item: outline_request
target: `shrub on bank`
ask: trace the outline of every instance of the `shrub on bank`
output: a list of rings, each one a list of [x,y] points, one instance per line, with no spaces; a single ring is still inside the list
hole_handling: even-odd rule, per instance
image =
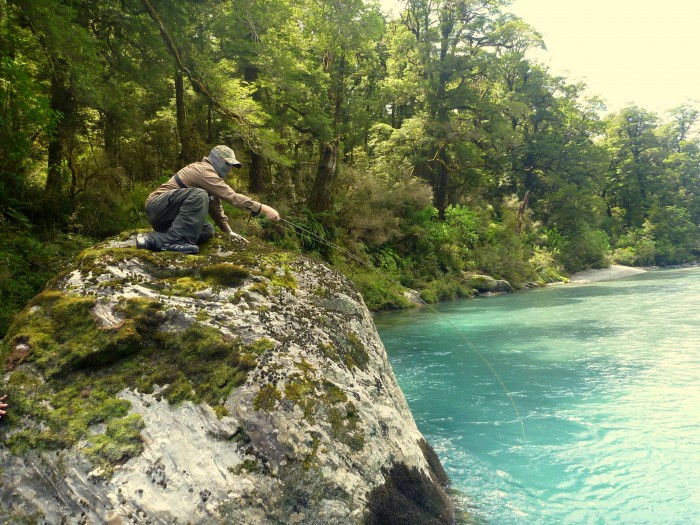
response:
[[[27,220],[19,213],[6,211],[0,214],[0,226],[4,234],[0,237],[0,310],[0,338],[4,336],[15,314],[21,310],[29,300],[42,290],[50,279],[54,277],[64,263],[91,243],[90,239],[77,235],[71,235],[55,232],[33,233]]]

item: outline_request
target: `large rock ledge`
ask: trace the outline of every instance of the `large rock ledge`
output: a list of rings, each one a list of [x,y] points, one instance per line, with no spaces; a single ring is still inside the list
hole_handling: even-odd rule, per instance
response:
[[[4,340],[1,357],[5,373],[2,388],[12,399],[12,409],[1,428],[0,518],[9,523],[126,523],[327,524],[453,523],[453,512],[443,487],[448,481],[435,453],[421,436],[398,386],[371,317],[360,296],[344,277],[319,262],[257,244],[242,250],[229,240],[215,240],[198,256],[145,252],[114,242],[83,252],[74,265],[22,312]]]

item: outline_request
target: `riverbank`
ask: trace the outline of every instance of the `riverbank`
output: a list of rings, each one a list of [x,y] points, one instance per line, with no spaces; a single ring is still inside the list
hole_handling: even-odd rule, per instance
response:
[[[573,274],[570,279],[570,283],[579,284],[614,280],[646,272],[647,269],[636,267],[632,267],[620,265],[611,265],[611,267],[599,269],[590,269]]]

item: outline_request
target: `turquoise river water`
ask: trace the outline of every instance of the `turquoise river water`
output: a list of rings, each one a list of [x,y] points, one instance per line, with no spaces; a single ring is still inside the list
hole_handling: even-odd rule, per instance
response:
[[[519,524],[700,524],[700,272],[700,268],[652,271],[621,280],[581,285],[568,284],[508,295],[444,303],[435,307],[442,317],[429,308],[375,316],[375,321],[396,375],[420,430],[437,451],[458,493],[478,522],[491,525]],[[517,411],[500,383],[475,350],[489,362],[508,389]],[[458,327],[468,343],[450,324]]]

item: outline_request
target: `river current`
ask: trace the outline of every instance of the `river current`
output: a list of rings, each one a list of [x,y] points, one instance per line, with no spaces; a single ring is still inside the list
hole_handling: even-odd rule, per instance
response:
[[[375,321],[398,380],[420,430],[437,451],[459,497],[478,523],[493,525],[528,524],[700,524],[700,268],[652,271],[615,281],[579,285],[567,284],[508,295],[444,303],[431,309],[376,315]]]

